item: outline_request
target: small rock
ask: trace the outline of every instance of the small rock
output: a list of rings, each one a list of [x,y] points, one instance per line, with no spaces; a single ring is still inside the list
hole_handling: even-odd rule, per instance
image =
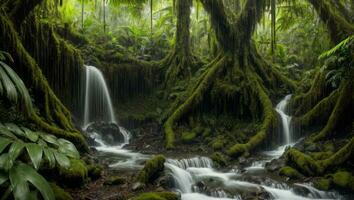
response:
[[[133,191],[137,191],[143,189],[145,185],[144,184],[140,182],[137,182],[133,184],[132,189]]]

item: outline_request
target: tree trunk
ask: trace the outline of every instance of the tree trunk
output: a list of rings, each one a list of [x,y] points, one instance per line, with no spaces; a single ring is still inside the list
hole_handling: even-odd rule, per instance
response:
[[[166,85],[169,86],[175,85],[176,81],[183,80],[190,78],[192,69],[196,62],[194,57],[191,52],[190,41],[190,16],[191,12],[192,0],[176,0],[176,12],[177,18],[176,33],[174,49],[162,62],[162,65],[168,67],[165,75]]]
[[[221,49],[219,56],[207,66],[205,71],[187,91],[186,99],[178,106],[173,113],[167,120],[164,126],[166,137],[166,144],[167,148],[174,148],[175,139],[174,124],[191,114],[198,111],[198,106],[206,102],[217,102],[208,106],[216,108],[227,106],[226,110],[233,110],[233,115],[242,118],[248,118],[256,121],[263,118],[262,125],[258,132],[251,137],[247,143],[243,144],[235,144],[228,150],[229,156],[238,156],[247,153],[260,145],[272,130],[276,117],[269,95],[276,93],[276,86],[283,84],[290,88],[295,88],[294,84],[278,72],[259,55],[251,39],[253,32],[263,13],[264,1],[248,0],[239,16],[238,20],[232,25],[227,18],[223,2],[218,0],[201,0],[205,9],[209,14],[211,19],[211,23],[216,33],[216,37]]]

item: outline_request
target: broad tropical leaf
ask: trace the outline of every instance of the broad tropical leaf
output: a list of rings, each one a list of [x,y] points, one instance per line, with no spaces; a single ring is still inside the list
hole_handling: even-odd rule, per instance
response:
[[[5,96],[11,101],[17,104],[17,103],[21,101],[20,106],[24,105],[25,110],[28,115],[33,112],[33,107],[31,98],[27,89],[20,77],[18,76],[14,70],[5,63],[1,61],[0,62],[0,95]]]
[[[28,195],[30,195],[29,187],[28,183],[31,183],[41,194],[44,200],[53,200],[55,199],[54,194],[50,186],[46,180],[31,167],[25,164],[21,163],[19,163],[14,166],[10,171],[9,175],[11,184],[14,189],[14,195],[16,199],[27,199]]]
[[[29,156],[31,160],[34,167],[38,170],[42,159],[43,151],[43,147],[34,143],[28,143],[30,144],[26,144],[26,148]]]

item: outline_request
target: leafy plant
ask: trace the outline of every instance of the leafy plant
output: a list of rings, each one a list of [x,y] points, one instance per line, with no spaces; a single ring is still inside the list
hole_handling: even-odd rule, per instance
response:
[[[12,192],[15,199],[26,199],[29,197],[36,197],[38,191],[44,199],[49,200],[54,199],[53,193],[48,183],[40,174],[36,172],[43,165],[50,168],[53,168],[58,165],[58,166],[66,168],[70,166],[70,162],[69,158],[79,159],[79,153],[72,143],[64,139],[59,139],[52,135],[41,132],[31,130],[25,127],[10,123],[0,124],[0,186],[8,186],[6,194],[2,199],[6,199]],[[29,182],[33,185],[36,190],[31,192]]]
[[[24,109],[28,115],[32,112],[33,112],[33,107],[31,98],[27,89],[20,77],[18,76],[14,70],[1,60],[5,60],[6,56],[12,60],[11,56],[5,52],[0,52],[0,95],[5,96],[12,102],[18,105],[22,105]]]
[[[354,36],[351,36],[341,42],[333,48],[328,51],[327,51],[320,55],[319,59],[326,59],[324,66],[322,68],[323,71],[327,70],[326,75],[326,79],[329,84],[334,88],[337,88],[343,79],[348,77],[352,70],[354,70],[353,56],[354,40]]]

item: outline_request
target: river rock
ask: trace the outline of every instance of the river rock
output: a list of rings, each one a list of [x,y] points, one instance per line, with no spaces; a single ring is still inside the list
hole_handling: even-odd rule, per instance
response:
[[[133,184],[132,189],[134,191],[142,190],[144,187],[146,185],[140,182],[137,182]]]
[[[103,141],[108,144],[113,145],[121,143],[125,142],[124,141],[124,137],[119,128],[117,124],[113,123],[101,122],[96,122],[91,124],[90,124],[86,130],[86,132],[90,135],[94,134],[95,133],[101,136]],[[96,144],[94,143],[94,145],[98,145]]]
[[[267,163],[266,164],[265,166],[267,170],[272,172],[276,171],[285,166],[285,160],[283,159],[274,159],[269,162]]]

